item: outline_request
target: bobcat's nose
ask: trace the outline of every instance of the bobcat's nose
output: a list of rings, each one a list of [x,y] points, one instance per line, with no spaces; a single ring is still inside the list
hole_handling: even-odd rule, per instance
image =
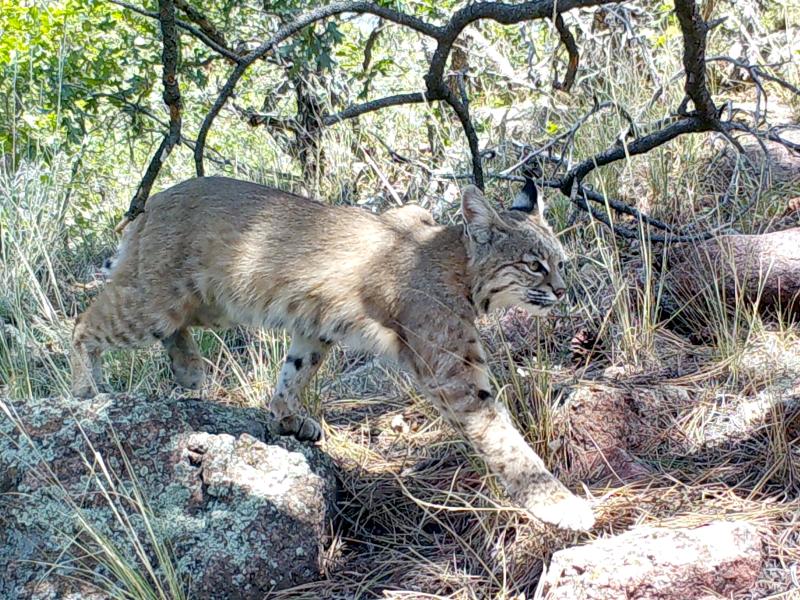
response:
[[[563,287],[558,287],[560,288],[554,288],[553,290],[553,294],[559,299],[561,299],[564,295],[566,291],[567,290]]]

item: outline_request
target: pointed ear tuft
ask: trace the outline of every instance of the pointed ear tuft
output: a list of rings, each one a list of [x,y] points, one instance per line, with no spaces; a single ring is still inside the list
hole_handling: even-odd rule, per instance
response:
[[[491,240],[492,234],[492,227],[496,218],[496,214],[486,200],[479,188],[473,185],[468,185],[462,191],[462,195],[461,208],[466,228],[471,238],[479,243],[485,243]]]
[[[543,208],[542,204],[539,200],[536,185],[532,179],[526,178],[525,183],[521,191],[516,196],[512,205],[511,210],[516,210],[528,213],[537,213],[541,216],[543,212]]]

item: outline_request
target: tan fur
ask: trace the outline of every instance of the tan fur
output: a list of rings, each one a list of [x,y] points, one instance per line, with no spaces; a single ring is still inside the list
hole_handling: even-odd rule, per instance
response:
[[[223,178],[202,178],[184,182],[149,199],[146,211],[127,227],[117,256],[110,268],[111,282],[76,323],[72,359],[75,395],[94,394],[102,383],[100,356],[106,348],[144,346],[161,339],[168,351],[178,383],[193,388],[202,383],[202,363],[188,329],[194,325],[222,328],[237,325],[286,328],[294,337],[269,407],[284,433],[303,439],[319,439],[320,428],[312,419],[302,416],[300,395],[334,341],[388,357],[415,375],[421,389],[449,423],[461,431],[503,481],[513,499],[541,519],[571,529],[586,529],[594,523],[590,507],[559,484],[516,430],[504,406],[495,399],[474,319],[481,311],[514,305],[545,315],[565,289],[560,270],[563,250],[539,211],[496,213],[473,185],[464,189],[462,203],[465,226],[437,226],[425,209],[410,205],[376,215],[354,207],[333,207],[259,185]]]

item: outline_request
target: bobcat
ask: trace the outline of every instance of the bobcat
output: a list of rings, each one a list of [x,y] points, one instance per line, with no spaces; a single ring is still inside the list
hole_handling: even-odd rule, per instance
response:
[[[174,377],[182,387],[197,388],[203,381],[203,363],[190,331],[191,326],[225,328],[237,325],[286,328],[293,338],[269,406],[282,434],[313,442],[321,437],[320,425],[301,412],[300,395],[334,342],[383,355],[411,372],[430,402],[481,454],[491,471],[503,481],[512,499],[541,520],[567,529],[586,530],[595,523],[589,503],[571,494],[549,471],[513,425],[508,412],[492,391],[484,353],[474,322],[477,315],[500,307],[519,306],[536,315],[545,315],[566,291],[562,273],[564,250],[544,219],[533,181],[528,180],[510,210],[497,214],[476,186],[465,186],[461,197],[464,226],[439,226],[422,207],[408,205],[375,215],[359,208],[326,205],[286,192],[228,178],[212,177],[189,180],[151,197],[144,212],[125,229],[118,253],[109,269],[111,279],[94,303],[78,318],[73,335],[73,393],[78,396],[94,395],[102,384],[101,352],[112,347],[135,347],[160,341],[170,357]]]

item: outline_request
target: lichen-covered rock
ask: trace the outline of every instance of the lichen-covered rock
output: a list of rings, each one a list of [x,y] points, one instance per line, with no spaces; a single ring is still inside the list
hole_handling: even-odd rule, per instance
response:
[[[536,596],[545,600],[615,600],[622,597],[631,600],[691,600],[711,597],[712,593],[727,597],[746,592],[756,583],[762,567],[762,542],[755,526],[744,522],[720,522],[694,528],[675,529],[640,527],[620,535],[595,541],[587,545],[568,548],[555,553],[549,566],[540,581]]]
[[[175,580],[189,598],[260,599],[273,590],[319,579],[322,546],[335,490],[332,467],[320,450],[271,434],[260,411],[185,399],[162,400],[123,395],[101,395],[90,401],[52,398],[16,402],[0,399],[7,411],[0,418],[0,510],[0,598],[111,597],[110,585],[126,586],[107,558],[117,554],[154,588]],[[109,550],[101,551],[103,537]]]

